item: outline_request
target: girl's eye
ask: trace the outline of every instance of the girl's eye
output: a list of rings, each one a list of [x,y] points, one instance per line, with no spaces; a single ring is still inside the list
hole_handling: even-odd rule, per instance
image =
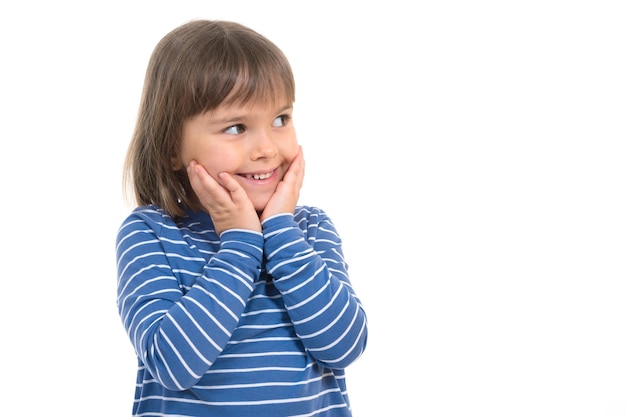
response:
[[[245,128],[242,124],[238,124],[227,128],[223,131],[227,134],[233,135],[237,135],[242,133],[245,132]]]
[[[281,127],[285,126],[288,122],[290,118],[290,116],[288,115],[281,115],[274,119],[274,120],[272,124],[273,127]]]

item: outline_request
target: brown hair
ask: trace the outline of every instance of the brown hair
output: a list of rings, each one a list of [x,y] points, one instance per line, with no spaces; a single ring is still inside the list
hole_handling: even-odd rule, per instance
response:
[[[238,23],[222,21],[194,20],[176,28],[163,37],[154,49],[147,68],[136,125],[126,157],[123,174],[125,191],[132,182],[134,198],[138,205],[154,204],[162,208],[173,217],[184,217],[186,207],[197,210],[199,204],[189,182],[185,167],[176,171],[172,166],[172,157],[178,155],[184,121],[198,114],[215,109],[220,105],[245,104],[252,102],[267,102],[274,104],[281,99],[287,99],[292,104],[295,100],[295,83],[290,64],[280,49],[265,37]]]

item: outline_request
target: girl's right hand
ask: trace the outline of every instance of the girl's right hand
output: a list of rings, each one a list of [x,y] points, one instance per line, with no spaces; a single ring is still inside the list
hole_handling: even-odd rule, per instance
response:
[[[218,237],[224,231],[230,229],[243,229],[261,232],[261,224],[255,209],[247,194],[235,179],[229,173],[220,173],[217,181],[205,169],[195,161],[191,161],[187,168],[190,183],[200,202],[211,217]]]

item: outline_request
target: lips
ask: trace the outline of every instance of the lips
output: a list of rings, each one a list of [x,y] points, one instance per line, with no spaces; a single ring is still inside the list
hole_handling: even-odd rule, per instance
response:
[[[246,174],[245,177],[249,179],[261,180],[269,178],[272,174],[274,172],[268,172],[270,173],[254,174]]]
[[[270,178],[276,171],[276,169],[273,170],[268,172],[261,173],[257,173],[239,174],[241,176],[247,179],[254,180],[264,180]]]

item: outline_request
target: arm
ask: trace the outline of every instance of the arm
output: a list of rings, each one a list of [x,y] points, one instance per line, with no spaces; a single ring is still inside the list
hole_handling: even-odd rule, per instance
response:
[[[208,262],[196,251],[192,251],[177,229],[160,227],[163,223],[147,220],[143,216],[131,215],[119,231],[116,252],[118,263],[118,307],[123,323],[138,356],[155,379],[168,389],[181,390],[194,385],[210,367],[227,343],[243,311],[247,299],[260,272],[263,239],[260,233],[238,230],[233,230],[222,233],[219,249]],[[181,281],[187,280],[187,287]]]
[[[306,237],[291,214],[282,214],[267,219],[263,224],[268,273],[273,276],[275,286],[282,294],[286,308],[298,334],[309,353],[320,363],[330,368],[345,368],[362,354],[365,348],[367,337],[367,322],[365,313],[349,281],[346,264],[343,258],[340,239],[333,225],[323,212],[319,211],[308,217],[319,216],[317,227],[308,227]]]

